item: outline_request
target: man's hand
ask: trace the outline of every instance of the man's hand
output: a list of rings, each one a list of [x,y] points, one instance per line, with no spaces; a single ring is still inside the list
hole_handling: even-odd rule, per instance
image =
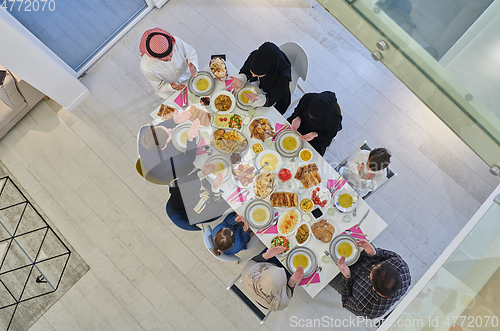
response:
[[[268,248],[266,252],[262,255],[264,259],[268,260],[269,259],[275,256],[284,252],[286,248],[282,246],[278,246],[274,247]]]
[[[185,88],[187,86],[184,84],[178,84],[174,82],[170,82],[171,87],[175,90],[179,91]]]
[[[341,258],[337,261],[337,265],[340,271],[343,275],[346,278],[350,278],[351,275],[349,267],[346,265],[345,260],[345,256],[341,256]]]
[[[232,79],[233,79],[233,80],[230,86],[234,87],[237,90],[241,88],[243,84],[242,84],[241,80],[235,77],[231,76],[228,77]]]
[[[365,251],[368,254],[372,256],[376,255],[376,251],[372,244],[365,239],[358,239],[356,243],[358,247],[362,247]]]
[[[254,93],[245,93],[245,95],[249,101],[254,102],[258,100],[258,95]]]
[[[202,169],[202,174],[206,176],[210,174],[211,173],[216,170],[216,168],[215,164],[211,163],[212,164],[206,164]]]
[[[180,113],[177,110],[174,111],[173,119],[175,124],[179,124],[183,123],[191,117],[191,112],[189,111],[184,111]]]
[[[366,174],[363,178],[366,180],[372,180],[375,176],[375,174],[373,173],[370,173]]]
[[[358,172],[360,173],[364,168],[364,163],[360,163],[358,166]]]
[[[188,65],[189,70],[192,78],[193,77],[197,74],[197,69],[195,65],[194,65],[191,61]]]
[[[302,280],[304,272],[304,270],[302,266],[299,266],[290,278],[288,284],[291,287],[293,287]]]
[[[301,122],[301,118],[300,117],[296,117],[295,120],[294,118],[291,124],[291,127],[292,131],[296,132],[300,126]]]
[[[318,135],[316,132],[311,132],[309,133],[308,133],[299,137],[301,139],[305,141],[310,141],[319,136]]]
[[[192,141],[199,133],[200,122],[199,119],[196,119],[193,123],[189,129],[187,133],[187,139],[190,141]]]
[[[217,176],[214,180],[213,185],[212,185],[215,190],[219,189],[223,181],[223,174],[221,170],[217,175]]]

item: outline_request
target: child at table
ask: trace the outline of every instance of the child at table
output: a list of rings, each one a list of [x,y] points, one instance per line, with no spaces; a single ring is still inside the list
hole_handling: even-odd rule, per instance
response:
[[[360,196],[363,196],[375,189],[384,177],[384,169],[388,167],[391,155],[387,149],[383,148],[376,148],[371,151],[367,150],[361,150],[345,166],[340,169],[340,172],[344,177]]]
[[[247,249],[247,245],[250,239],[253,234],[242,216],[238,215],[234,212],[228,214],[224,220],[213,229],[212,234],[216,234],[213,236],[214,246],[214,252],[216,256],[220,256],[223,253],[227,255],[234,255],[240,251]]]

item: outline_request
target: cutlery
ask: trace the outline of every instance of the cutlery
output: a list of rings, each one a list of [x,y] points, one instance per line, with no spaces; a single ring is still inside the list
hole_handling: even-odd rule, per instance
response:
[[[181,96],[183,104],[182,107],[182,108],[184,111],[187,107],[187,94],[186,89],[187,88],[183,89],[181,93],[182,97]]]
[[[334,186],[330,188],[331,195],[333,196],[336,192],[338,190],[339,182],[342,176],[341,174],[337,179]]]
[[[265,167],[269,165],[270,164],[266,161],[262,167],[257,170],[257,174],[259,174],[261,170]]]
[[[248,189],[240,191],[237,195],[236,195],[228,200],[229,203],[233,203],[236,202],[242,198],[247,196],[249,192],[249,190]]]
[[[270,226],[263,231],[258,234],[262,235],[263,234],[272,227],[276,225],[278,221],[278,219],[276,219]]]
[[[359,228],[361,224],[367,216],[369,214],[370,210],[370,208],[365,214],[360,221],[354,228],[354,229],[358,229]]]
[[[353,213],[353,217],[356,217],[357,213],[357,211],[358,203],[356,203]],[[357,198],[356,202],[357,201],[358,202],[360,197],[358,193]]]
[[[315,275],[316,274],[322,271],[322,267],[320,265],[315,271],[309,281],[305,286],[307,287],[312,281],[314,279]]]
[[[275,138],[278,134],[286,129],[290,128],[290,125],[286,125],[284,126],[276,132],[272,139],[276,139]]]
[[[292,164],[297,158],[297,156],[293,157],[290,161]]]
[[[367,237],[367,235],[363,233],[354,233],[350,230],[345,230],[345,233],[349,235],[353,234],[362,236]]]

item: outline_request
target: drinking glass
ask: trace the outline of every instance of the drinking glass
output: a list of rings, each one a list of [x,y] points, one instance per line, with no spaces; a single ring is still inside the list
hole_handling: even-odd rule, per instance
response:
[[[271,147],[273,143],[273,142],[272,138],[266,138],[265,140],[265,144],[269,147]]]
[[[322,260],[325,264],[326,263],[330,262],[331,259],[330,258],[328,255],[324,255],[322,258]]]
[[[335,209],[332,207],[328,208],[328,211],[327,211],[329,215],[334,215],[335,213]]]
[[[351,216],[349,215],[344,215],[342,219],[343,221],[343,222],[347,223],[351,221]]]
[[[252,118],[254,117],[255,113],[255,107],[254,109],[253,107],[249,109],[248,112],[249,116]]]
[[[306,190],[305,189],[304,187],[299,187],[297,190],[298,194],[300,195],[304,194]]]

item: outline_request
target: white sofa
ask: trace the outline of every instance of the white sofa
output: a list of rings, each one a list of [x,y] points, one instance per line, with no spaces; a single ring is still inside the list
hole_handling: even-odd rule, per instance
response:
[[[44,97],[44,94],[39,91],[17,76],[10,72],[0,65],[0,71],[6,70],[7,74],[4,81],[0,86],[0,139],[24,116]]]

